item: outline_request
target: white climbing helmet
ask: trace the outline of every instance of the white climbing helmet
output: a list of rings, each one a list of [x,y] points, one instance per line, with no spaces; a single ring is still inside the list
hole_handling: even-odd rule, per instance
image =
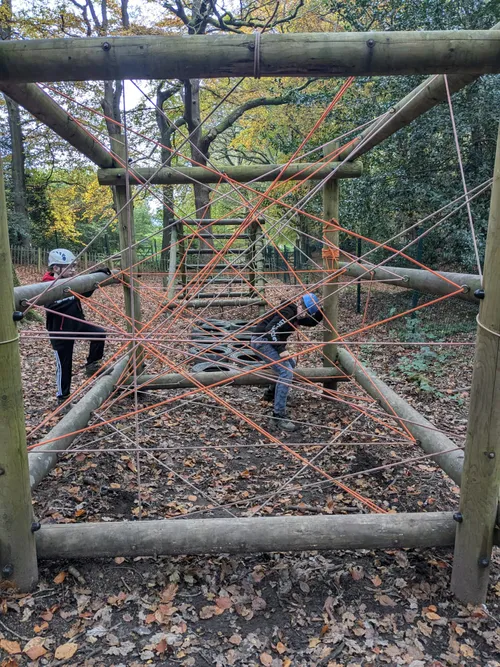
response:
[[[75,261],[75,255],[71,251],[61,248],[50,251],[48,258],[48,266],[51,267],[54,265],[68,265]]]

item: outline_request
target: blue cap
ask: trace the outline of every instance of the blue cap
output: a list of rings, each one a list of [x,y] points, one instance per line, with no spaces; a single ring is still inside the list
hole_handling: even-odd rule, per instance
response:
[[[317,296],[311,293],[306,293],[302,298],[305,307],[309,315],[314,316],[320,309],[319,304],[319,300]]]

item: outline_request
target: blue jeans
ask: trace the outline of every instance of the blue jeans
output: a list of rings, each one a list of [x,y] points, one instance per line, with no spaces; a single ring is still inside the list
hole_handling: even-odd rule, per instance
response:
[[[296,363],[294,359],[289,359],[269,366],[278,377],[276,385],[274,403],[274,413],[278,415],[285,415],[287,399],[293,377],[293,373]],[[281,359],[280,355],[272,344],[255,340],[252,340],[251,347],[258,352],[265,362],[277,361]]]

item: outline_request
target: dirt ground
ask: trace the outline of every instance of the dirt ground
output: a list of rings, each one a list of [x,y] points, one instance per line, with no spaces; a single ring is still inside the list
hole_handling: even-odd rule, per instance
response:
[[[40,563],[40,586],[29,596],[0,592],[0,667],[20,665],[187,665],[244,665],[349,667],[379,665],[495,667],[500,664],[500,595],[499,558],[495,553],[487,606],[478,608],[460,606],[450,593],[452,550],[428,549],[204,557],[146,558]],[[369,513],[365,504],[298,460],[278,445],[271,443],[242,417],[232,414],[208,396],[199,394],[165,406],[154,406],[182,390],[146,392],[139,399],[147,419],[138,425],[140,452],[126,451],[136,434],[133,417],[95,428],[77,438],[71,451],[61,457],[59,465],[33,493],[34,513],[42,524],[169,518],[297,514],[301,515]],[[309,459],[323,451],[314,462],[332,477],[345,477],[348,486],[383,509],[395,512],[457,510],[460,491],[430,459],[410,461],[422,454],[386,416],[379,423],[353,408],[367,398],[352,382],[340,384],[336,398],[325,396],[318,387],[292,391],[290,413],[300,426],[298,432],[280,436],[292,450]],[[474,341],[476,306],[450,300],[422,310],[416,318],[398,319],[353,337],[361,345],[348,348],[459,445],[464,441],[473,356],[473,345],[433,346],[437,342],[470,343]],[[28,443],[37,442],[54,424],[53,360],[49,342],[30,335],[43,330],[43,324],[29,323],[22,341],[22,361],[28,431],[48,419]],[[362,313],[355,313],[355,290],[342,291],[340,332],[352,331],[410,308],[411,294],[380,286],[363,292]],[[216,394],[263,428],[267,428],[270,409],[258,387],[224,387]],[[106,419],[134,410],[132,396],[107,407]],[[85,345],[77,344],[75,388],[83,379]],[[113,316],[109,304],[98,295],[101,314],[87,310],[87,317],[94,321]],[[211,311],[211,316],[233,319],[250,316],[242,308]],[[311,353],[300,365],[320,365],[319,354]],[[177,333],[188,336],[192,322],[185,321]],[[150,358],[147,371],[157,372],[160,362]],[[146,317],[150,317],[157,302],[151,296]],[[108,355],[120,344],[110,341]],[[168,359],[183,359],[177,350]]]

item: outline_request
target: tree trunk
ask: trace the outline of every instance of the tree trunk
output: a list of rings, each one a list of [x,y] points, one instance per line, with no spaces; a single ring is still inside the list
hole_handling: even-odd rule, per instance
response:
[[[185,115],[187,122],[190,139],[191,156],[193,166],[207,166],[207,156],[203,149],[203,140],[201,124],[200,105],[200,81],[196,79],[185,82]],[[210,191],[207,186],[194,184],[194,193],[196,212],[196,218],[210,218]],[[208,246],[205,243],[201,243],[201,248]]]
[[[21,116],[18,104],[4,94],[7,109],[12,153],[11,167],[12,175],[12,191],[13,215],[9,221],[11,229],[15,229],[17,236],[17,241],[26,246],[30,243],[30,224],[27,206],[27,198],[25,174],[25,162],[24,143],[21,124]],[[0,35],[2,40],[11,40],[12,6],[11,0],[2,0],[1,5],[3,17],[3,21],[0,27]]]

